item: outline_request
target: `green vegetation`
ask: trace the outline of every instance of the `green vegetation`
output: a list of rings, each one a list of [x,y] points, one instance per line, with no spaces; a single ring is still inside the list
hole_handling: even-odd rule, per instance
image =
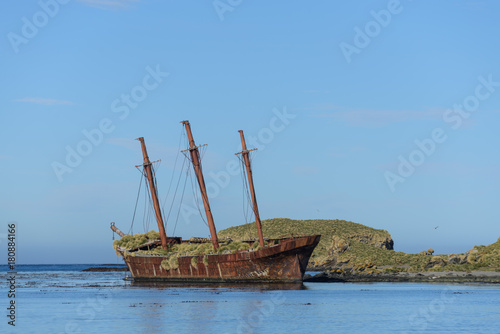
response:
[[[322,234],[321,239],[310,260],[310,266],[326,266],[332,259],[332,241],[334,237],[353,241],[363,245],[373,245],[373,248],[380,247],[391,249],[393,243],[390,235],[387,231],[374,229],[363,225],[343,220],[295,220],[284,218],[277,218],[262,221],[262,225],[263,233],[266,238],[279,238],[290,234],[299,235],[307,235]],[[223,230],[218,233],[219,238],[225,237],[229,237],[234,240],[252,240],[258,237],[255,223],[251,223],[233,227]]]
[[[233,254],[238,251],[247,250],[251,248],[255,250],[260,247],[257,242],[258,247],[252,246],[248,243],[235,241],[228,241],[221,243],[219,248],[215,252],[212,243],[187,243],[177,244],[171,247],[167,250],[163,250],[161,246],[156,246],[148,250],[129,251],[140,246],[145,243],[159,239],[159,233],[152,231],[145,234],[128,235],[119,240],[114,241],[113,246],[118,256],[122,256],[117,250],[123,251],[125,256],[134,256],[137,254],[143,254],[167,256],[161,263],[162,268],[166,270],[174,269],[178,269],[178,259],[180,256],[200,256],[214,254]],[[198,257],[191,258],[191,265],[196,269],[198,265]],[[208,257],[203,256],[203,263],[208,266]]]
[[[181,256],[215,254],[225,254],[234,253],[240,250],[246,250],[250,248],[256,250],[261,247],[257,242],[251,245],[245,242],[233,241],[228,241],[221,243],[216,253],[211,242],[203,243],[188,243],[176,244],[167,250],[163,250],[160,246],[155,246],[148,250],[139,250],[135,252],[138,253],[164,255],[168,255],[172,253],[177,253]],[[114,249],[123,248],[126,250],[132,250],[148,242],[159,240],[159,233],[154,231],[150,231],[144,234],[127,235],[120,239],[113,242]]]
[[[430,248],[417,254],[411,254],[394,251],[392,238],[387,231],[375,229],[359,224],[342,220],[294,220],[283,218],[264,220],[262,224],[264,236],[271,239],[283,237],[291,234],[298,235],[305,235],[322,234],[321,240],[313,253],[309,263],[310,267],[323,268],[338,271],[364,271],[369,273],[406,271],[410,272],[427,271],[464,271],[483,270],[500,271],[500,238],[493,244],[486,246],[476,246],[471,250],[463,254],[433,255],[434,250]],[[136,253],[169,256],[162,263],[162,267],[166,269],[174,269],[178,267],[177,257],[184,256],[219,254],[228,254],[249,249],[256,250],[261,248],[257,240],[257,232],[254,222],[222,230],[218,233],[219,239],[228,238],[241,241],[228,241],[221,243],[221,247],[215,252],[211,243],[186,243],[175,245],[168,250],[163,250],[159,247],[149,250],[142,250],[134,252],[126,252],[126,256],[132,256]],[[130,250],[150,241],[159,239],[159,234],[153,230],[145,234],[128,235],[114,242],[115,251],[120,247]],[[199,258],[194,258],[190,261],[193,267],[197,267]],[[208,258],[204,255],[203,263],[208,265]]]
[[[484,270],[500,270],[500,237],[496,243],[486,246],[476,246],[470,251],[464,254],[438,255],[432,255],[435,251],[431,248],[418,254],[411,254],[394,251],[392,238],[387,231],[375,229],[359,224],[342,220],[293,220],[284,218],[268,219],[262,222],[264,236],[270,238],[277,238],[289,234],[301,235],[322,234],[321,240],[313,253],[309,263],[310,267],[327,268],[331,270],[354,270],[372,272],[396,272],[407,271],[411,272],[426,271],[461,271]],[[250,240],[258,238],[255,223],[227,228],[217,234],[221,237],[229,237],[235,240]]]
[[[198,257],[194,257],[192,258],[191,259],[191,265],[195,268],[199,267],[198,266]]]
[[[178,268],[178,257],[176,253],[170,253],[168,257],[161,262],[161,267],[166,270],[174,269],[174,270]]]
[[[463,271],[467,272],[480,270],[485,271],[492,271],[500,269],[500,238],[496,242],[488,246],[476,246],[471,250],[465,253],[460,254],[440,255],[432,255],[433,251],[429,250],[416,254],[411,254],[378,248],[371,245],[362,244],[357,241],[349,240],[349,249],[341,254],[333,254],[337,268],[349,269],[353,270],[360,269],[362,272],[368,263],[375,267],[374,272],[397,272],[406,271],[410,272],[431,271]]]
[[[156,240],[160,238],[159,233],[153,230],[152,230],[144,234],[127,235],[123,237],[119,240],[114,240],[113,246],[115,250],[119,247],[122,247],[126,249],[132,249],[150,241]]]

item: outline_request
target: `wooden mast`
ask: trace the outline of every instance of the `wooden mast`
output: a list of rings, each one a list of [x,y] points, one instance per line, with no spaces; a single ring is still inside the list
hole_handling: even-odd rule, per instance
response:
[[[142,165],[145,169],[147,178],[149,182],[149,186],[156,216],[162,247],[164,249],[168,248],[167,238],[164,226],[157,194],[157,190],[156,189],[152,171],[152,164],[149,159],[143,137],[137,138],[141,143],[142,151],[144,159],[144,164]],[[142,166],[140,165],[135,167]]]
[[[185,126],[189,142],[189,149],[191,158],[198,182],[204,206],[209,227],[212,241],[214,248],[215,249],[219,248],[219,245],[215,226],[209,203],[203,175],[201,165],[198,148],[195,144],[191,131],[190,124],[188,120],[180,122]]]
[[[258,149],[247,150],[246,144],[243,132],[243,130],[239,130],[240,135],[241,139],[242,148],[242,152],[237,153],[235,155],[242,154],[246,168],[247,172],[249,188],[250,188],[251,196],[253,205],[253,209],[255,217],[255,220],[258,232],[259,242],[262,247],[265,247],[264,242],[263,235],[260,218],[258,208],[254,187],[253,180],[252,171],[249,158],[249,152]]]

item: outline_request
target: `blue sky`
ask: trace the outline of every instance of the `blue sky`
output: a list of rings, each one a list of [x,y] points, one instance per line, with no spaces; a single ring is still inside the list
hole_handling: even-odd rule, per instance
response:
[[[162,159],[157,173],[160,197],[164,199],[172,179],[177,182],[182,157],[175,163],[182,131],[181,120],[190,120],[197,144],[207,144],[203,162],[211,194],[212,211],[218,230],[243,223],[241,177],[231,168],[240,144],[238,130],[244,130],[250,145],[260,147],[253,159],[255,183],[262,218],[286,217],[294,219],[343,219],[390,231],[398,251],[417,252],[431,247],[438,253],[454,253],[496,241],[500,234],[498,213],[500,168],[498,126],[500,120],[499,3],[494,1],[314,1],[267,2],[263,1],[45,0],[9,2],[0,14],[1,48],[0,177],[1,242],[4,246],[8,222],[17,222],[18,263],[116,263],[109,223],[113,220],[124,232],[130,229],[141,174],[133,167],[143,161],[136,137],[144,136],[152,160]],[[208,236],[209,230],[194,211],[192,189],[189,182],[175,233],[181,237]],[[143,225],[140,205],[133,232],[154,228],[154,222]],[[170,219],[166,232],[172,234],[176,219]]]

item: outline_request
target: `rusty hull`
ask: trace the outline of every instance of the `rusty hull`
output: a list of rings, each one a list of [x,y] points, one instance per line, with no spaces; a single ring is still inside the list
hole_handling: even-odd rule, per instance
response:
[[[135,281],[140,282],[150,281],[173,282],[212,282],[216,283],[227,282],[301,282],[303,278],[309,259],[321,236],[314,235],[310,236],[293,237],[281,240],[279,244],[271,246],[255,251],[240,251],[234,254],[219,254],[200,256],[182,256],[178,258],[178,268],[167,270],[161,267],[161,262],[169,257],[149,255],[138,253],[124,253],[124,259]],[[197,257],[197,265],[192,264],[192,257]],[[208,264],[203,263],[206,256]]]

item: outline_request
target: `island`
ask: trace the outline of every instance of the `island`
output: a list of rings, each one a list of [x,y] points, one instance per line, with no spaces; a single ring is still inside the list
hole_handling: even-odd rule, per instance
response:
[[[319,282],[469,282],[500,283],[500,237],[495,243],[486,246],[482,245],[475,246],[467,252],[458,254],[435,254],[433,249],[425,250],[416,254],[394,251],[394,242],[389,232],[344,220],[294,220],[286,218],[275,218],[262,221],[263,234],[271,238],[277,238],[289,234],[297,235],[322,234],[321,240],[310,258],[308,271],[319,272],[315,275],[306,275],[304,281]],[[229,238],[233,240],[256,240],[257,234],[254,222],[222,230],[217,234],[221,238]]]

